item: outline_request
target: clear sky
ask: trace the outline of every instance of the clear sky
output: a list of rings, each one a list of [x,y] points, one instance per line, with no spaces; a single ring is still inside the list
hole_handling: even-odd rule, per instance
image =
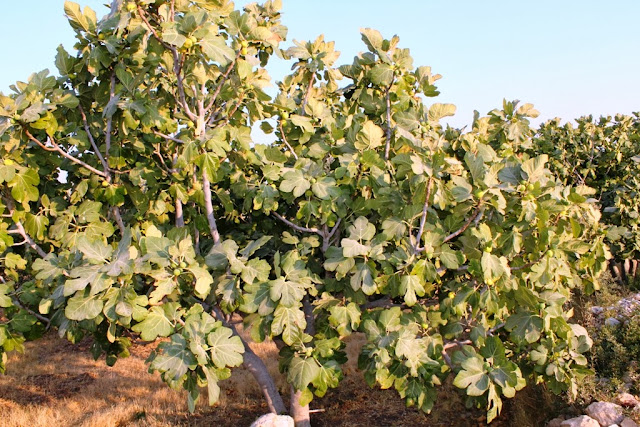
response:
[[[377,28],[387,38],[397,34],[401,39],[401,46],[410,48],[416,65],[429,65],[444,78],[438,84],[441,94],[434,102],[449,102],[458,105],[458,113],[448,122],[456,126],[470,124],[474,108],[483,114],[501,105],[503,98],[532,102],[541,113],[541,119],[560,117],[570,119],[587,114],[602,115],[640,111],[640,0],[553,0],[483,0],[394,0],[284,0],[283,23],[289,27],[289,39],[307,40],[323,33],[327,40],[336,40],[336,49],[342,52],[340,63],[350,63],[354,55],[364,49],[359,33],[361,27]],[[55,47],[61,43],[70,50],[73,45],[73,33],[63,14],[63,0],[23,0],[7,2],[0,17],[0,37],[4,59],[0,71],[0,91],[8,92],[8,86],[15,81],[26,79],[31,72],[47,68],[54,72]],[[77,0],[82,6],[88,5],[102,15],[108,10],[102,4],[109,0]],[[289,65],[276,63],[269,69],[277,81],[289,70]],[[240,0],[235,3],[239,6],[250,2]]]

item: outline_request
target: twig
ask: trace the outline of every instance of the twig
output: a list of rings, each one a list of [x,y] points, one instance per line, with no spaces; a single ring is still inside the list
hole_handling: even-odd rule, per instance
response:
[[[107,176],[107,180],[111,179],[110,178],[110,169],[106,160],[102,155],[95,141],[91,132],[85,112],[81,105],[78,105],[79,110],[82,118],[85,131],[92,146],[103,167],[104,172]]]
[[[47,254],[28,234],[20,221],[14,221],[17,231],[31,248],[36,251],[41,258],[46,258]],[[5,203],[12,217],[15,210],[15,206],[11,198],[5,199]]]
[[[49,328],[50,324],[50,319],[47,318],[34,311],[23,305],[22,305],[17,297],[11,299],[14,305],[30,314],[35,317],[39,320],[47,325],[47,329]]]
[[[295,230],[300,232],[313,233],[317,234],[323,237],[324,237],[324,233],[320,230],[314,227],[310,228],[300,226],[295,224],[287,219],[283,216],[276,212],[272,212],[273,215],[281,221],[289,226]]]
[[[306,91],[301,108],[302,110],[302,116],[306,115],[305,111],[306,105],[307,105],[311,90],[312,90],[315,78],[315,72],[313,72],[310,78],[309,84]]]
[[[298,156],[297,155],[290,144],[288,142],[283,129],[282,122],[283,121],[279,121],[279,131],[280,129],[282,139],[284,143],[290,151],[295,159],[298,160]]]
[[[50,152],[57,151],[64,157],[98,175],[106,179],[107,175],[103,172],[98,170],[81,160],[76,158],[69,154],[60,147],[51,136],[49,139],[54,148],[47,147],[36,138],[25,128],[24,130],[27,136],[30,140],[34,142],[38,145],[43,149]]]
[[[212,109],[219,95],[224,84],[228,78],[231,72],[235,66],[237,61],[240,56],[241,52],[238,52],[236,56],[222,76],[218,85],[206,109],[207,112],[211,112],[211,108]],[[208,121],[212,117],[209,117]]]

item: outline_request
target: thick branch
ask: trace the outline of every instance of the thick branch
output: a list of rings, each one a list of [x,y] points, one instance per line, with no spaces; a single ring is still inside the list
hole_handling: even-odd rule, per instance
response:
[[[182,202],[178,199],[176,199],[175,206],[175,212],[176,216],[175,221],[175,226],[179,228],[180,227],[184,227],[184,223],[183,208]]]
[[[94,173],[106,179],[107,178],[107,174],[94,168],[83,161],[69,154],[65,151],[50,137],[50,141],[54,148],[47,147],[30,133],[28,129],[24,129],[27,136],[30,140],[34,142],[42,148],[47,151],[55,151],[60,153],[64,157]]]
[[[238,333],[234,325],[227,321],[222,311],[218,308],[214,306],[213,310],[216,318],[221,321],[224,325],[232,330],[233,334],[241,339],[245,350],[243,357],[243,365],[254,377],[260,386],[270,411],[277,414],[286,413],[286,408],[277,388],[264,363],[253,351],[245,340]]]
[[[480,203],[476,208],[473,214],[472,215],[465,223],[460,229],[446,237],[443,241],[445,243],[453,239],[464,232],[470,225],[480,213],[482,210],[482,202],[480,202]]]
[[[318,229],[314,227],[310,228],[300,226],[295,224],[276,212],[272,212],[273,215],[281,221],[295,230],[299,232],[314,233],[324,237],[324,234]]]
[[[123,234],[124,234],[126,228],[123,221],[118,207],[116,206],[111,206],[111,211],[115,219],[117,225],[122,235]]]
[[[220,242],[220,235],[218,230],[216,221],[213,210],[212,199],[212,194],[209,180],[205,172],[203,170],[203,190],[204,194],[205,206],[206,215],[209,226],[210,232],[214,241],[214,245],[218,245]]]

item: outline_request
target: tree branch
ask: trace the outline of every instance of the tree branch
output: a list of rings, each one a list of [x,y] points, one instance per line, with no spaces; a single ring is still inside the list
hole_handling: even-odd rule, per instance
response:
[[[423,232],[424,234],[424,229],[426,222],[429,205],[431,194],[432,182],[433,178],[431,176],[427,183],[425,203],[424,204],[421,218],[418,232],[416,236],[416,241],[414,249],[414,254],[420,252],[424,250],[424,248],[420,248],[420,243]]]
[[[483,204],[480,202],[472,215],[465,223],[460,229],[453,233],[452,233],[443,240],[443,244],[453,239],[464,232],[480,213],[482,209]]]
[[[212,199],[212,194],[209,180],[205,172],[203,170],[202,174],[203,188],[204,195],[206,216],[209,226],[210,232],[212,236],[214,242],[214,246],[217,246],[220,242],[220,235],[218,230],[216,221],[213,210]]]
[[[170,141],[172,141],[181,144],[185,144],[185,141],[162,133],[155,130],[153,130],[153,132],[154,134]]]
[[[30,140],[34,142],[42,148],[47,151],[53,152],[54,151],[58,152],[64,157],[94,173],[106,179],[107,175],[103,172],[98,170],[81,160],[76,158],[69,154],[65,151],[57,144],[53,138],[49,137],[50,141],[54,148],[47,147],[36,138],[25,128],[24,129],[25,133]]]
[[[184,227],[185,223],[184,224],[183,207],[182,203],[179,198],[178,200],[176,197],[175,206],[175,212],[176,216],[175,221],[175,226],[179,228]]]
[[[110,115],[107,120],[105,132],[105,159],[108,159],[111,146],[113,115]],[[113,100],[115,96],[115,72],[112,72],[110,79],[110,96],[109,103]]]
[[[313,72],[310,78],[309,84],[306,91],[301,107],[303,116],[306,115],[305,109],[310,95],[311,90],[312,90],[315,78],[315,72]]]
[[[281,119],[278,124],[279,124],[279,129],[281,133],[282,139],[284,143],[290,151],[295,159],[298,160],[298,156],[297,155],[290,144],[288,142],[285,135],[282,124],[282,123]]]
[[[245,351],[243,355],[243,365],[254,377],[260,386],[270,411],[277,414],[286,413],[286,408],[283,401],[273,380],[269,373],[267,368],[261,358],[256,355],[245,340],[238,332],[236,328],[232,323],[228,322],[222,311],[218,307],[214,307],[213,311],[216,318],[232,331],[234,335],[239,337],[243,344]]]
[[[227,80],[231,72],[235,66],[237,61],[242,53],[238,52],[235,58],[230,64],[225,72],[222,76],[218,85],[206,109],[207,112],[211,112],[212,109],[219,95],[224,84]],[[210,116],[207,120],[207,123],[211,118]],[[213,116],[213,114],[210,115]]]
[[[107,180],[110,181],[110,169],[106,160],[102,155],[95,141],[91,132],[85,112],[81,105],[79,103],[78,107],[82,118],[85,131],[92,146],[103,167],[104,172],[107,176]]]
[[[391,121],[391,110],[390,89],[393,84],[393,80],[387,89],[385,98],[386,104],[386,123],[387,121],[386,133],[385,156],[385,160],[389,160],[389,156],[391,141],[392,134]]]
[[[47,330],[50,326],[50,319],[47,318],[34,311],[23,305],[21,303],[17,297],[13,297],[15,298],[11,298],[14,305],[19,308],[25,311],[35,317],[42,322],[46,324],[47,328]]]
[[[319,235],[324,238],[324,233],[320,230],[314,227],[312,228],[303,227],[295,224],[287,219],[285,217],[274,211],[271,213],[278,219],[295,230],[299,232],[314,233]]]

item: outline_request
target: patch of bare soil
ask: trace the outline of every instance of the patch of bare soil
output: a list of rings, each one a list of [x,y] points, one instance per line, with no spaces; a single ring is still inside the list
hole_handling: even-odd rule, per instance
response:
[[[221,383],[223,394],[218,405],[212,408],[206,404],[206,395],[202,396],[194,415],[187,412],[185,392],[170,390],[156,374],[149,374],[144,361],[155,345],[136,343],[131,350],[131,357],[121,360],[112,368],[105,365],[104,360],[94,361],[89,352],[89,342],[84,342],[76,346],[52,334],[37,342],[28,343],[25,354],[12,354],[9,359],[7,376],[0,377],[0,426],[41,426],[45,427],[60,426],[249,426],[254,419],[268,411],[261,394],[249,373],[242,369],[236,369],[230,379]],[[483,411],[465,408],[463,399],[450,384],[443,386],[436,406],[429,416],[413,408],[408,408],[394,391],[369,388],[355,366],[356,356],[363,341],[362,337],[356,336],[349,340],[347,350],[351,361],[345,366],[345,378],[338,390],[330,390],[326,396],[311,403],[313,425],[320,427],[357,426],[377,427],[388,426],[486,426],[486,420]],[[521,392],[513,399],[506,402],[501,416],[491,426],[533,426],[541,425],[553,415],[541,408],[550,406],[534,393]],[[277,369],[277,351],[271,343],[253,344],[254,350],[265,360],[283,395],[288,396],[286,383]]]

